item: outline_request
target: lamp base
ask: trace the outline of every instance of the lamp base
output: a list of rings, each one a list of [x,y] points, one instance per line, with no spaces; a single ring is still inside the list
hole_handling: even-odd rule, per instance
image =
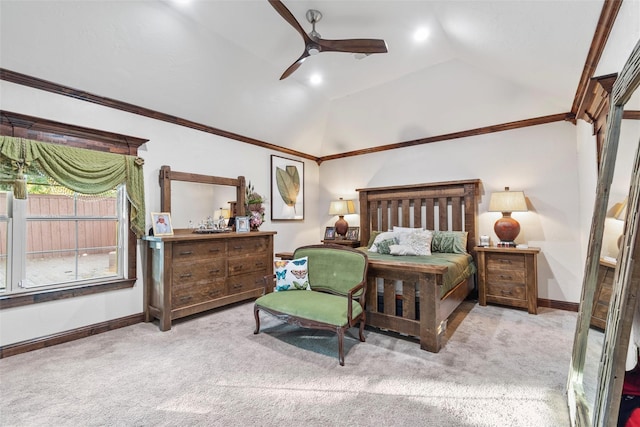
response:
[[[335,230],[338,238],[340,239],[344,238],[347,232],[348,228],[348,224],[343,215],[340,215],[338,220],[336,221],[335,226]]]
[[[511,243],[516,244],[514,242],[520,231],[520,224],[516,220],[512,218],[510,212],[503,212],[503,216],[499,219],[498,219],[494,225],[494,230],[501,243]]]

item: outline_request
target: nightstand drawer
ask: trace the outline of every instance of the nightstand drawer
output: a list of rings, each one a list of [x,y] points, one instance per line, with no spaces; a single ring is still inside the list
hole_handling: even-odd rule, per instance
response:
[[[508,284],[519,285],[525,285],[526,282],[525,277],[525,271],[521,270],[511,270],[493,271],[489,269],[487,273],[487,278],[489,282],[494,283]]]
[[[514,270],[518,270],[522,271],[525,266],[525,259],[524,255],[520,254],[487,254],[487,262],[486,267],[489,272],[509,270],[510,271]]]
[[[499,297],[509,298],[521,300],[526,300],[526,286],[524,282],[520,284],[514,284],[511,282],[507,283],[495,282],[490,280],[487,286],[486,293],[488,297],[494,296]]]

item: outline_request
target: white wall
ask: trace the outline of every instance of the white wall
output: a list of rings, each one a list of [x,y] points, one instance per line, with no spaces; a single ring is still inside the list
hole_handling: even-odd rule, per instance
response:
[[[323,163],[320,172],[320,206],[328,205],[330,199],[340,196],[358,198],[355,189],[359,188],[478,178],[482,181],[482,191],[479,209],[479,234],[488,234],[496,242],[493,225],[501,213],[487,213],[490,194],[507,186],[514,190],[523,190],[533,210],[526,213],[514,213],[513,217],[521,223],[521,232],[516,241],[542,248],[538,259],[539,297],[562,301],[577,302],[580,296],[581,274],[580,252],[579,201],[575,127],[569,123],[561,122],[451,141],[430,144]],[[335,218],[326,218],[324,226],[331,225]],[[350,223],[357,224],[358,217],[354,216],[353,221],[346,217]]]
[[[178,126],[10,83],[0,80],[1,109],[72,124],[149,139],[140,149],[139,154],[145,161],[144,172],[147,213],[160,210],[160,190],[158,182],[159,167],[169,165],[173,170],[228,177],[244,176],[254,184],[256,190],[270,199],[270,155],[275,154],[285,157],[280,153]],[[141,255],[138,255],[138,280],[133,288],[87,296],[0,310],[0,345],[7,345],[143,312]],[[319,167],[315,162],[305,160],[305,221],[270,222],[270,206],[267,206],[266,222],[262,229],[277,231],[274,242],[276,251],[290,250],[298,246],[318,242],[318,187]],[[151,222],[147,219],[147,229]]]

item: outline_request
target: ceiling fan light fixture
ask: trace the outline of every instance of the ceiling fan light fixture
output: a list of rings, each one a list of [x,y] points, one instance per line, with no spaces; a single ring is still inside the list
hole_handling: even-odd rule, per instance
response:
[[[317,46],[310,46],[307,51],[309,54],[310,55],[316,55],[321,52]]]
[[[322,79],[323,80],[321,75],[316,73],[316,74],[311,75],[309,82],[314,86],[320,85],[322,83]]]
[[[419,28],[414,32],[413,37],[414,41],[418,42],[422,42],[426,40],[429,36],[430,34],[428,29],[424,27],[420,27],[422,28]]]

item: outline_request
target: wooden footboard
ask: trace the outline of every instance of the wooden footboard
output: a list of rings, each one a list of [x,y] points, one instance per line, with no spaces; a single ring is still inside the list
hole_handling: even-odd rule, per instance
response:
[[[421,349],[437,353],[441,347],[441,338],[446,329],[448,317],[469,294],[474,287],[473,276],[460,283],[441,297],[442,278],[448,267],[442,266],[429,266],[398,262],[388,262],[369,259],[369,265],[366,308],[368,325],[420,338]],[[477,242],[477,210],[480,179],[401,186],[358,189],[360,201],[361,246],[367,246],[372,232],[392,230],[394,226],[411,227],[421,227],[431,230],[467,231],[467,251],[475,257],[473,249]],[[377,284],[379,277],[383,282],[383,293],[379,293]],[[402,281],[402,290],[399,294],[396,290],[396,281]]]
[[[422,349],[432,352],[438,352],[442,346],[441,338],[446,330],[448,317],[473,289],[473,280],[470,278],[458,284],[441,298],[442,275],[448,267],[440,266],[418,266],[411,264],[378,262],[371,260],[369,266],[366,306],[367,314],[367,325],[419,338]],[[382,279],[384,284],[382,294],[378,291],[377,280]],[[396,281],[402,281],[402,293],[397,293]]]

